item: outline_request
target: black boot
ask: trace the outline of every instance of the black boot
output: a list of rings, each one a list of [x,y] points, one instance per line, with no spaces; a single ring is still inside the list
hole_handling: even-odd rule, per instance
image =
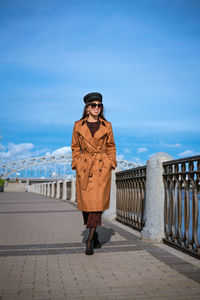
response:
[[[93,247],[96,248],[101,248],[101,245],[98,238],[98,233],[95,231],[93,239]]]
[[[96,229],[96,227],[92,227],[91,229],[90,227],[89,233],[88,240],[87,238],[86,245],[86,249],[85,254],[88,255],[92,255],[93,253],[93,240]]]
[[[92,241],[88,240],[86,242],[86,249],[85,254],[88,255],[93,255],[93,245]]]

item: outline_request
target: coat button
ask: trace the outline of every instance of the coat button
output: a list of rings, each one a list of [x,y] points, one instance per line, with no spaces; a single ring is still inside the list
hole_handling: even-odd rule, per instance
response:
[[[99,172],[102,172],[101,168],[100,170],[99,168]]]
[[[87,161],[86,157],[85,159],[85,163]]]
[[[86,146],[84,149],[85,150],[87,150]]]
[[[102,159],[99,159],[99,162],[102,162]]]
[[[85,173],[86,171],[84,168],[83,172]]]

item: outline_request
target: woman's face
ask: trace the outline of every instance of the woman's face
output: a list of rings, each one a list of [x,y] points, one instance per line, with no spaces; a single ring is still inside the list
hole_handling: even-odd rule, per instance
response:
[[[100,113],[102,109],[101,105],[102,106],[103,106],[100,101],[97,101],[95,100],[91,102],[88,106],[87,111],[89,114],[89,115],[94,116],[98,116]],[[100,107],[97,106],[100,105]]]

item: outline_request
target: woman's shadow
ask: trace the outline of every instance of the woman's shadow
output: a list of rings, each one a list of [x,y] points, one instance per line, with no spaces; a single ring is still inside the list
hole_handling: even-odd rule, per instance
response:
[[[103,245],[109,242],[111,238],[111,236],[115,235],[115,233],[113,229],[108,228],[104,226],[99,226],[96,231],[97,231],[99,240],[101,245]],[[86,243],[86,241],[88,237],[88,230],[86,229],[82,232],[81,236],[83,236],[82,243]]]

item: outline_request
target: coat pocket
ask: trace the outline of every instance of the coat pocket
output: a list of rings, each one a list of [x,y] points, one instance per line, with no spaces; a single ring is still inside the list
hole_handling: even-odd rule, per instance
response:
[[[112,162],[109,158],[107,154],[106,154],[104,162],[104,166],[110,170],[112,166]]]
[[[83,168],[84,167],[83,164],[81,157],[78,157],[76,163],[76,171],[79,173]]]

